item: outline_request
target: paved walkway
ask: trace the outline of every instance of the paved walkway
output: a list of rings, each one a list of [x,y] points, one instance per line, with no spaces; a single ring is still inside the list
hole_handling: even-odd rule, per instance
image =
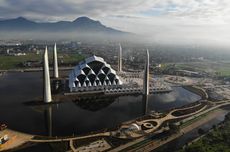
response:
[[[69,142],[70,146],[70,149],[74,152],[76,152],[77,151],[74,146],[73,141],[74,140],[70,140]]]
[[[31,140],[34,136],[32,135],[23,133],[16,131],[8,129],[4,129],[6,130],[0,131],[0,137],[2,137],[4,135],[8,135],[9,139],[9,141],[8,141],[2,145],[1,144],[0,151],[1,151],[5,150],[4,151],[12,149],[22,145],[30,141],[31,141]]]
[[[169,112],[165,117],[154,119],[148,119],[141,121],[134,122],[140,126],[141,126],[146,123],[156,123],[156,126],[154,126],[151,128],[147,130],[141,131],[142,132],[133,130],[135,131],[126,132],[119,135],[121,136],[115,136],[118,138],[128,139],[133,138],[133,139],[136,138],[147,135],[147,134],[152,133],[158,129],[163,123],[171,120],[182,119],[196,114],[201,112],[202,111],[206,109],[207,105],[205,105],[200,109],[194,112],[187,114],[179,116],[174,116],[173,113],[177,111],[186,110],[192,109],[197,107],[201,105],[203,103],[199,103],[199,104],[189,107],[187,107],[175,109]],[[130,126],[130,124],[125,125],[121,126],[121,128],[129,128]],[[112,133],[112,134],[116,134],[116,131]]]
[[[106,132],[102,133],[99,133],[85,136],[69,137],[64,138],[66,137],[54,139],[32,139],[29,141],[34,142],[40,143],[55,142],[61,142],[65,141],[76,140],[88,138],[95,137],[106,136],[110,136],[110,132]]]
[[[132,148],[132,150],[131,150],[126,149],[130,147],[131,146],[135,146],[133,145],[138,144],[144,141],[149,139],[145,137],[138,138],[137,140],[130,142],[129,143],[118,147],[110,151],[111,152],[125,151],[136,152],[141,151],[139,152],[151,151],[173,140],[189,132],[195,128],[196,128],[206,123],[216,117],[217,115],[222,113],[224,111],[220,109],[221,110],[214,111],[208,115],[206,116],[201,120],[195,121],[190,125],[186,126],[178,133],[172,136],[171,136],[165,140],[152,140],[154,141],[148,140],[151,141],[146,143],[141,146],[137,146],[136,148]],[[196,115],[194,116],[197,117],[213,110],[221,107],[221,104],[220,106],[216,106],[215,108],[207,110],[203,112],[202,113],[201,115],[200,113]],[[228,103],[222,104],[222,106],[230,105],[229,101]]]

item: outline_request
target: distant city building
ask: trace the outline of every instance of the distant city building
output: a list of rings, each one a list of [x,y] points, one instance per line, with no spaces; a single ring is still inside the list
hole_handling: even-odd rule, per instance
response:
[[[16,53],[10,53],[10,52],[9,48],[7,51],[7,55],[10,56],[24,56],[28,54],[25,53],[20,53],[22,52]]]
[[[40,53],[40,51],[38,50],[36,50],[36,55],[39,55]]]
[[[201,73],[187,70],[175,70],[175,71],[177,75],[188,76],[196,77],[200,77],[203,75]]]
[[[21,64],[25,67],[40,67],[42,64],[42,62],[40,61],[29,60],[24,62]]]
[[[10,50],[8,48],[6,52],[7,52],[7,56],[8,55],[10,54]]]
[[[119,77],[116,73],[116,71],[112,69],[110,65],[105,62],[103,58],[95,56],[90,57],[79,63],[69,75],[69,86],[70,92],[77,91],[93,91],[97,90],[114,89],[121,87],[122,83]]]
[[[13,53],[9,55],[16,56],[25,56],[27,54],[25,53]]]

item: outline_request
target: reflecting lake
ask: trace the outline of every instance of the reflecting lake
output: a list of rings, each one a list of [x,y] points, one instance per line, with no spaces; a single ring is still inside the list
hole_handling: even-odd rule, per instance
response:
[[[125,121],[133,119],[142,115],[146,109],[141,95],[137,96],[102,97],[81,100],[77,102],[66,102],[58,104],[54,104],[49,106],[29,106],[24,104],[24,103],[42,95],[43,88],[42,73],[38,72],[30,72],[24,73],[16,72],[14,73],[8,73],[0,78],[0,122],[7,124],[9,128],[28,133],[40,135],[61,136],[77,134],[84,134],[93,131],[95,131],[106,128],[112,128]],[[172,93],[149,95],[148,100],[148,106],[147,104],[148,111],[164,111],[175,107],[179,107],[189,103],[194,102],[201,98],[197,95],[192,93],[180,87],[174,87]]]

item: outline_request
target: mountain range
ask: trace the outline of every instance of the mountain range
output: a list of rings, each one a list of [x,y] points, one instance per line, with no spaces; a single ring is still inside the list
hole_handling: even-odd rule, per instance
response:
[[[106,35],[111,37],[112,36],[123,36],[131,34],[126,32],[125,32],[108,27],[102,24],[101,23],[100,21],[96,21],[91,19],[87,17],[80,17],[73,21],[62,21],[51,23],[53,22],[42,22],[44,23],[36,22],[32,21],[22,17],[17,17],[19,18],[12,19],[0,20],[0,32],[5,34],[1,34],[0,36],[11,36],[13,37],[18,35],[16,34],[19,34],[24,37],[29,38],[35,38],[36,36],[41,37],[41,34],[50,34],[53,36],[59,36],[63,38],[64,35],[67,36],[73,37],[73,34],[77,34],[81,36],[91,36],[95,37],[98,35],[102,36]]]

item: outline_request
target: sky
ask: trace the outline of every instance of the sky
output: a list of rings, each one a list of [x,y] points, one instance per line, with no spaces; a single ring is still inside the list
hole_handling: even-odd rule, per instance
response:
[[[53,22],[63,20],[71,21],[81,16],[87,16],[93,19],[101,21],[105,25],[121,30],[138,34],[144,37],[148,37],[155,40],[177,41],[203,41],[209,43],[213,43],[230,44],[230,0],[0,0],[0,18],[15,18],[21,16],[39,22],[47,22],[45,21]]]

